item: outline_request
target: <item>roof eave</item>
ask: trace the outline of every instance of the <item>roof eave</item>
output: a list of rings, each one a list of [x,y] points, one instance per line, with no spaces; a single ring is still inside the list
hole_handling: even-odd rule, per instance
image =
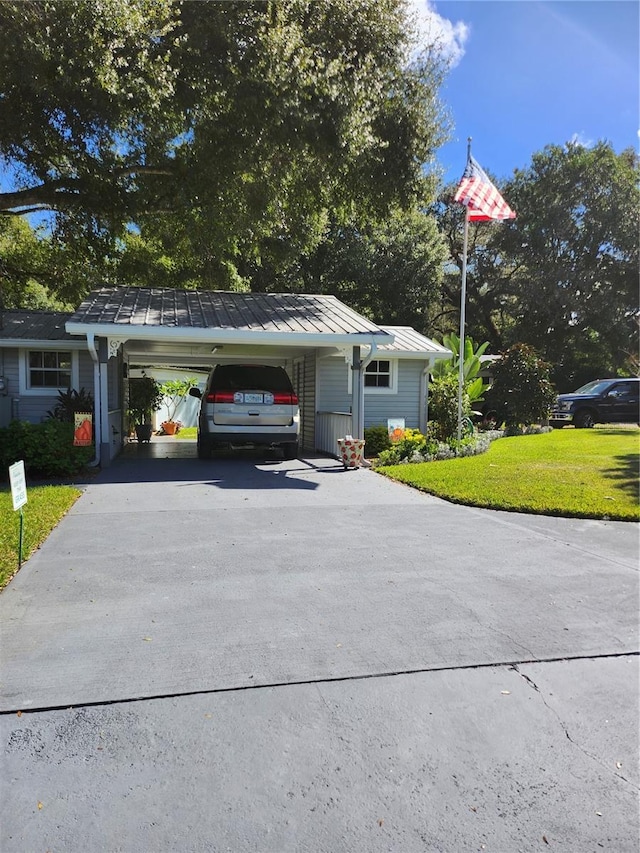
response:
[[[20,348],[18,349],[31,348],[65,350],[78,350],[85,349],[86,345],[84,341],[65,338],[60,339],[38,338],[3,338],[0,329],[0,347],[5,348]]]
[[[434,361],[452,358],[453,353],[448,350],[439,351],[427,350],[420,351],[416,350],[386,350],[382,349],[377,353],[380,358],[384,354],[390,358],[399,359],[426,359]]]
[[[238,329],[172,327],[154,326],[66,322],[65,327],[66,332],[73,335],[90,335],[127,340],[145,340],[162,338],[166,341],[197,343],[256,344],[287,346],[368,345],[374,340],[379,344],[393,344],[394,336],[381,330],[349,333],[278,332]]]

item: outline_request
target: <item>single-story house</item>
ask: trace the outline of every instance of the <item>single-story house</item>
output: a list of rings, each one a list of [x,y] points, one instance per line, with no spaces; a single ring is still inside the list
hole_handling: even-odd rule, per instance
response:
[[[429,373],[436,360],[450,357],[452,352],[409,327],[378,326],[330,295],[244,293],[127,287],[98,289],[90,293],[74,313],[5,310],[0,317],[0,427],[14,418],[38,423],[54,405],[59,390],[84,388],[94,394],[96,459],[105,466],[121,451],[125,438],[128,378],[144,370],[148,376],[178,369],[185,375],[203,375],[217,362],[249,361],[284,365],[300,399],[302,448],[336,454],[336,438],[349,434],[361,438],[364,428],[403,417],[406,427],[426,429]]]

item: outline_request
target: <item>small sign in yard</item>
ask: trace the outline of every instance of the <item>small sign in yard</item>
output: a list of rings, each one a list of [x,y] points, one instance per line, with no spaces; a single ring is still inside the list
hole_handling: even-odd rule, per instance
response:
[[[76,412],[74,415],[74,438],[73,442],[74,446],[90,446],[93,440],[92,427],[93,414],[89,412]]]
[[[405,426],[405,418],[396,418],[394,419],[388,419],[387,422],[389,439],[393,442],[398,441],[404,436]]]
[[[19,538],[18,561],[18,569],[20,569],[22,561],[23,539],[24,520],[22,508],[27,502],[27,493],[24,461],[20,460],[9,467],[9,474],[12,496],[14,510],[20,510],[20,523]]]
[[[9,467],[9,473],[13,504],[13,509],[18,510],[27,503],[26,479],[25,474],[24,461],[20,460]]]

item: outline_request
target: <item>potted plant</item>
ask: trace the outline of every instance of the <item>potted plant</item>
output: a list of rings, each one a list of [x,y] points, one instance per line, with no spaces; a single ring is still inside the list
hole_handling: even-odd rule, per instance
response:
[[[180,402],[189,394],[190,389],[197,385],[197,380],[194,378],[187,379],[179,379],[167,381],[160,386],[163,401],[167,408],[168,418],[161,425],[164,432],[169,435],[174,435],[179,429],[182,424],[174,419]]]
[[[161,407],[163,400],[163,395],[157,382],[150,377],[144,376],[140,378],[133,378],[129,380],[129,415],[135,430],[138,442],[150,441],[152,429],[151,418],[152,412],[157,410]]]

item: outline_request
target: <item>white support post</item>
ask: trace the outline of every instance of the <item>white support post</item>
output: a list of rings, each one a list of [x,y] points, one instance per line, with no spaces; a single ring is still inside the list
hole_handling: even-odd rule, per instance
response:
[[[362,419],[362,407],[363,397],[362,388],[363,384],[361,355],[359,346],[354,346],[352,352],[352,427],[354,438],[363,438]]]

